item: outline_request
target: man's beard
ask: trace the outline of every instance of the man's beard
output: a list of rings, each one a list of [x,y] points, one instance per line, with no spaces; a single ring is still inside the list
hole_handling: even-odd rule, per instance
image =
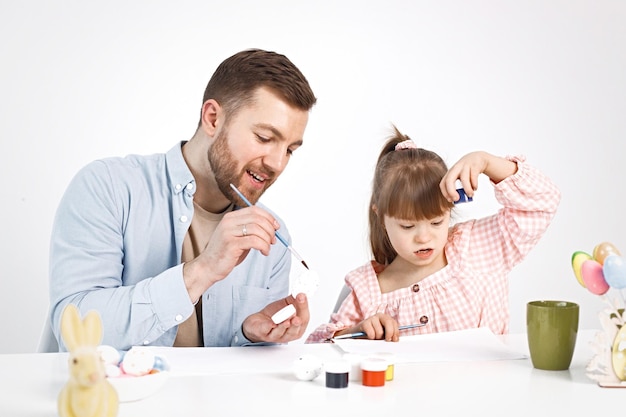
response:
[[[241,201],[234,191],[230,187],[231,183],[238,187],[252,204],[255,204],[268,187],[274,182],[267,179],[264,184],[264,188],[257,192],[246,190],[246,192],[240,188],[241,173],[237,173],[237,163],[228,145],[228,131],[225,129],[216,136],[213,144],[208,151],[208,159],[219,190],[235,204],[245,206],[245,202]],[[245,175],[248,175],[246,171]]]

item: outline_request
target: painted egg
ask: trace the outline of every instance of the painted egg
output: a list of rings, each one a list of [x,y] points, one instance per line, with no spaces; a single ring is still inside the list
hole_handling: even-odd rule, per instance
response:
[[[611,254],[622,255],[619,251],[612,243],[608,242],[603,242],[595,246],[593,253],[593,258],[602,265],[607,256]]]
[[[584,261],[592,259],[591,255],[585,252],[581,251],[577,251],[573,253],[571,261],[574,273],[577,280],[581,286],[585,287],[585,284],[582,278],[581,269],[582,264]]]
[[[618,289],[626,288],[626,258],[612,253],[605,258],[603,266],[603,274],[606,281],[610,286],[610,287]]]
[[[617,377],[622,381],[626,380],[626,326],[622,326],[618,332],[614,340],[612,348],[612,363],[613,369]]]
[[[604,295],[610,288],[604,277],[601,264],[594,260],[585,260],[581,266],[581,275],[586,288],[592,293],[598,295]]]
[[[155,354],[151,351],[138,347],[132,347],[124,356],[120,366],[124,373],[136,376],[146,375],[153,369],[155,362]]]

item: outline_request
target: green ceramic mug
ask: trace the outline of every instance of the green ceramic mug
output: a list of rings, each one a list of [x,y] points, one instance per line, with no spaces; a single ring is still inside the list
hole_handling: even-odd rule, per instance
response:
[[[570,366],[574,351],[577,337],[579,318],[579,305],[573,302],[549,300],[533,301],[527,303],[527,334],[529,350],[532,363],[535,368],[545,370],[567,370]]]

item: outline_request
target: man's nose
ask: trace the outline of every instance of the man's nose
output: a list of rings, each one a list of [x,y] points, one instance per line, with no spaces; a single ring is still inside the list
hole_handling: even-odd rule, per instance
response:
[[[282,172],[285,168],[288,162],[287,151],[286,149],[278,148],[273,148],[264,158],[264,164],[269,168],[278,174]]]

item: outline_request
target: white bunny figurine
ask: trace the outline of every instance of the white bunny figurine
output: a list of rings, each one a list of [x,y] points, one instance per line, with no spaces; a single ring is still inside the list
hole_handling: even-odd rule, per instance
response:
[[[63,311],[61,321],[61,333],[63,341],[69,352],[69,358],[68,362],[70,378],[64,386],[58,396],[58,412],[60,417],[116,417],[118,413],[119,400],[117,392],[106,378],[104,364],[100,353],[97,348],[101,341],[103,332],[101,319],[97,311],[89,311],[82,320],[78,308],[70,303]]]

